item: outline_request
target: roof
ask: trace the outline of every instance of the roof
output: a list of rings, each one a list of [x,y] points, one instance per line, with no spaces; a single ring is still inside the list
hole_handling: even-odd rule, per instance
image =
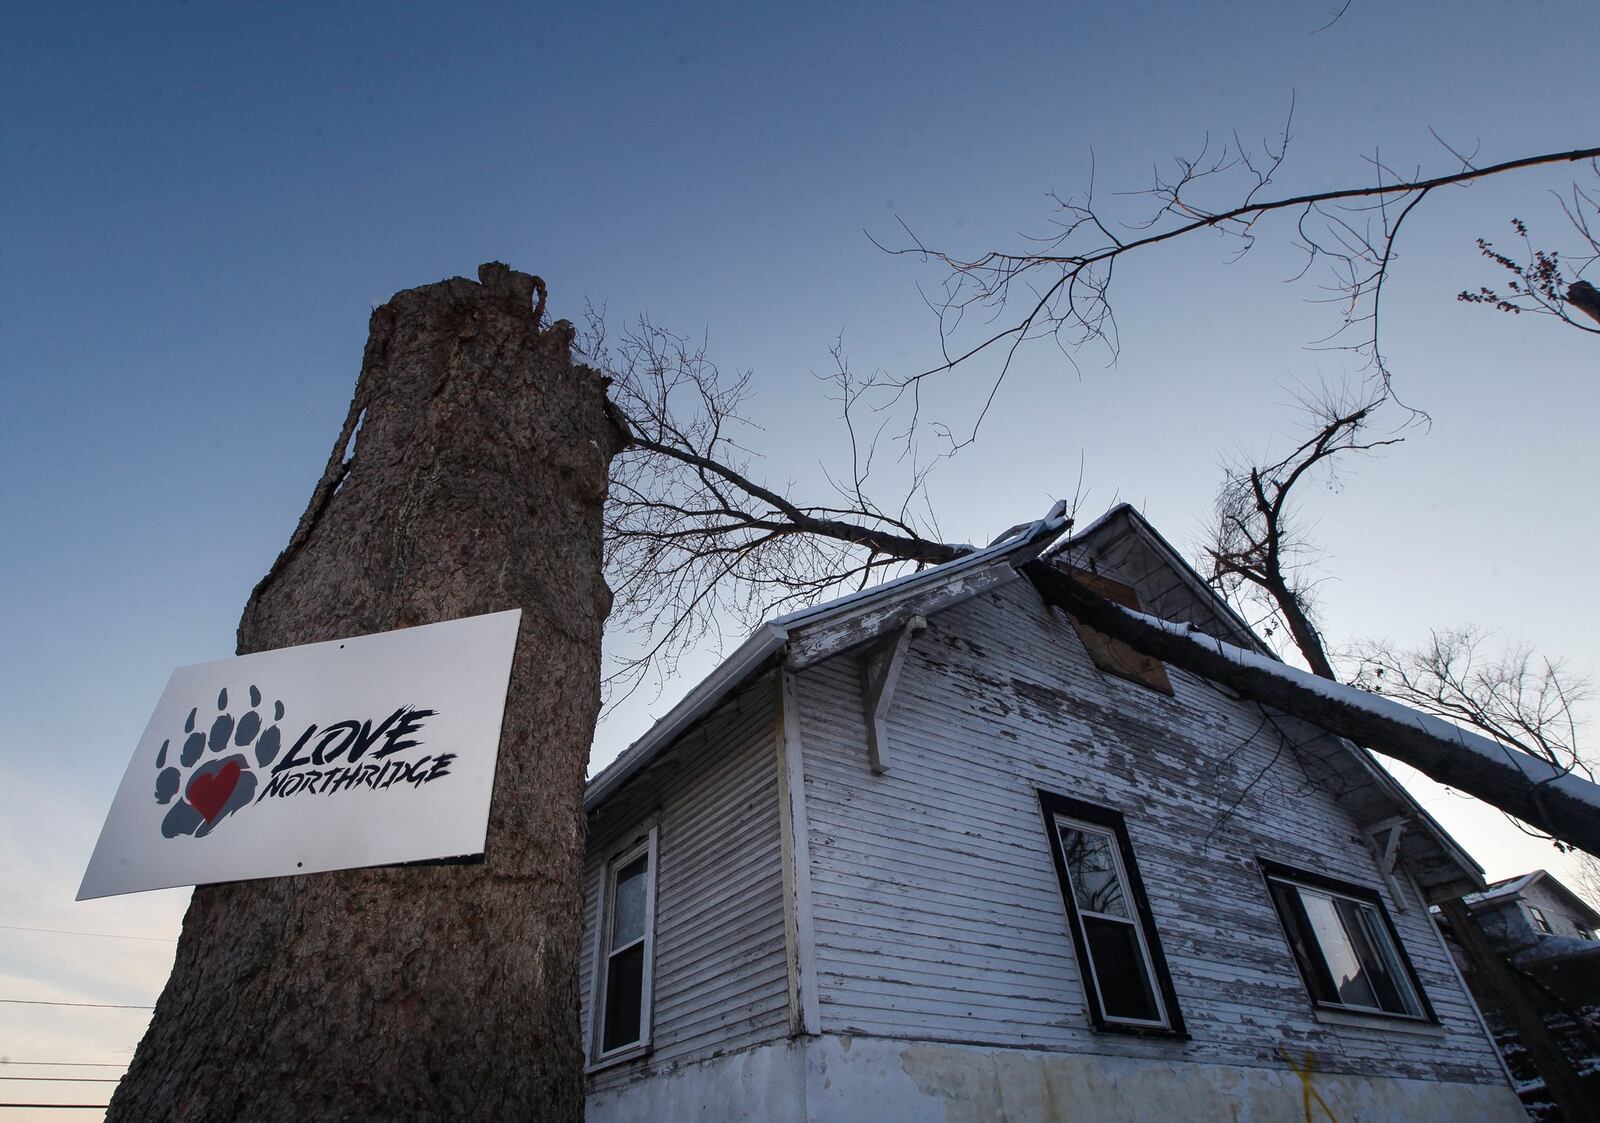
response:
[[[1581,897],[1548,872],[1542,869],[1492,883],[1485,891],[1466,896],[1462,899],[1470,909],[1474,910],[1516,899],[1538,884],[1567,899],[1585,915],[1591,926],[1600,925],[1600,913]]]
[[[1431,900],[1454,898],[1484,884],[1480,866],[1366,748],[1297,719],[1280,718],[1281,725],[1299,730],[1297,737],[1301,750],[1318,756],[1337,778],[1340,799],[1363,826],[1376,830],[1404,820],[1410,828],[1399,839],[1399,852]],[[1233,646],[1235,656],[1266,670],[1289,677],[1308,688],[1350,695],[1357,689],[1309,675],[1285,664],[1205,581],[1137,509],[1123,503],[1049,552],[1051,558],[1092,553],[1097,535],[1111,530],[1118,520],[1153,552],[1189,593],[1196,611],[1210,620],[1192,618],[1181,622],[1169,606],[1163,611],[1148,609],[1158,624],[1171,615],[1171,624],[1184,623],[1216,638],[1219,653]],[[1362,701],[1382,701],[1360,691]]]
[[[1492,883],[1485,891],[1468,895],[1462,899],[1467,904],[1474,907],[1494,901],[1513,897],[1519,894],[1545,875],[1545,871],[1537,870],[1532,872]]]

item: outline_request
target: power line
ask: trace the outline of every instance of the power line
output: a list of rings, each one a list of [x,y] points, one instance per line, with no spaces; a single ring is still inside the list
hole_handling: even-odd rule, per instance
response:
[[[100,1082],[119,1083],[121,1078],[52,1077],[48,1076],[0,1076],[0,1080],[42,1082]]]
[[[122,1062],[37,1062],[0,1059],[0,1064],[7,1065],[17,1065],[37,1067],[103,1067],[126,1068],[128,1063]]]
[[[42,1109],[49,1110],[53,1107],[60,1107],[71,1112],[104,1112],[111,1104],[0,1104],[0,1107],[28,1107],[35,1110]]]
[[[136,1005],[42,1000],[26,1000],[10,998],[0,998],[0,1003],[41,1005],[65,1007],[84,1007],[118,1009],[128,1009],[153,1010],[154,1006],[144,1005]]]
[[[153,942],[176,943],[176,938],[164,938],[95,932],[0,924],[0,929],[51,934],[60,934]]]

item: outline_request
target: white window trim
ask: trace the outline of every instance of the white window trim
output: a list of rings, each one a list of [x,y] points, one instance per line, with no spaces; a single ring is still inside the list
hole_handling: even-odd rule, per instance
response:
[[[1077,922],[1086,950],[1090,945],[1083,918],[1088,917],[1106,920],[1132,927],[1136,935],[1148,987],[1154,999],[1159,1017],[1153,1020],[1115,1016],[1106,1012],[1106,1004],[1099,978],[1099,965],[1094,962],[1092,951],[1086,951],[1088,981],[1094,988],[1102,1018],[1107,1024],[1148,1029],[1170,1029],[1172,1024],[1167,1008],[1161,980],[1157,974],[1141,916],[1137,908],[1130,880],[1124,866],[1118,834],[1114,829],[1055,812],[1053,818],[1057,836],[1051,840],[1053,845],[1060,847],[1059,831],[1062,826],[1084,833],[1097,835],[1106,839],[1124,901],[1131,915],[1121,917],[1087,910],[1074,899]],[[1070,890],[1076,895],[1077,885],[1069,885]]]
[[[653,969],[658,869],[658,826],[652,821],[643,833],[612,852],[602,871],[596,911],[597,926],[591,980],[591,1014],[587,1026],[589,1039],[586,1046],[586,1074],[648,1053],[652,1047],[653,1029]],[[642,855],[647,854],[644,942],[641,988],[641,1035],[638,1040],[602,1053],[606,991],[611,935],[611,908],[616,872]]]
[[[1316,998],[1306,980],[1301,979],[1315,1014],[1330,1014],[1343,1016],[1325,1019],[1334,1022],[1349,1019],[1359,1019],[1368,1022],[1406,1023],[1419,1026],[1437,1025],[1437,1015],[1430,1014],[1431,1005],[1422,990],[1421,984],[1400,943],[1392,921],[1380,898],[1376,901],[1309,879],[1297,878],[1291,873],[1262,870],[1269,887],[1269,900],[1288,944],[1292,944],[1286,921],[1270,891],[1270,884],[1277,883],[1344,900],[1376,911],[1381,922],[1378,927],[1394,961],[1390,971],[1406,988],[1420,1013],[1394,1011]],[[1326,955],[1319,946],[1318,951],[1327,965]],[[1291,947],[1291,959],[1295,958]]]

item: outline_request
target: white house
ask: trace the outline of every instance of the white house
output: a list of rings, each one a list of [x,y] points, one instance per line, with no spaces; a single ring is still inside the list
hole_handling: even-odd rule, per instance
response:
[[[1596,931],[1600,926],[1600,913],[1548,872],[1538,869],[1526,874],[1496,882],[1483,891],[1463,898],[1472,916],[1496,945],[1513,955],[1538,957],[1596,951]]]
[[[1043,551],[1113,598],[1242,646],[1265,649],[1138,513],[1121,505],[1063,544],[1060,513],[964,558],[764,625],[644,737],[590,782],[583,990],[590,1120],[952,1120],[1157,1119],[1520,1120],[1524,1116],[1481,1019],[1428,915],[1428,903],[1484,888],[1479,869],[1363,751],[1088,631],[1048,604],[1016,567]]]

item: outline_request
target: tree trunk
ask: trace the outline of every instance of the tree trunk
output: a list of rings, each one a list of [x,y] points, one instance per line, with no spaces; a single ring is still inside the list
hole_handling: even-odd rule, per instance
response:
[[[602,516],[609,460],[622,446],[598,373],[570,362],[571,325],[541,327],[544,283],[495,263],[479,269],[480,284],[458,278],[402,292],[373,313],[361,374],[346,423],[299,527],[244,609],[237,639],[240,654],[520,607],[524,611],[513,663],[483,863],[365,869],[201,887],[194,892],[169,980],[108,1117],[114,1120],[581,1119],[582,1097],[577,985],[585,830],[580,797],[599,699],[600,641],[611,598],[601,576]]]
[[[1530,1062],[1545,1083],[1545,1090],[1560,1112],[1560,1119],[1569,1123],[1600,1118],[1600,1103],[1587,1087],[1548,1026],[1529,993],[1529,984],[1522,980],[1482,932],[1463,900],[1441,901],[1440,910],[1449,923],[1452,936],[1465,957],[1480,995],[1489,1001],[1526,1050]]]
[[[1311,671],[1319,677],[1333,681],[1337,679],[1320,635],[1301,602],[1275,567],[1266,587],[1287,624],[1292,639]]]
[[[1457,788],[1589,853],[1600,855],[1600,787],[1531,756],[1377,696],[1277,664],[1211,639],[1182,633],[1178,627],[1135,613],[1095,594],[1063,572],[1042,562],[1031,562],[1023,570],[1046,600],[1096,629],[1144,653],[1231,688],[1250,698],[1416,768],[1440,783]]]

